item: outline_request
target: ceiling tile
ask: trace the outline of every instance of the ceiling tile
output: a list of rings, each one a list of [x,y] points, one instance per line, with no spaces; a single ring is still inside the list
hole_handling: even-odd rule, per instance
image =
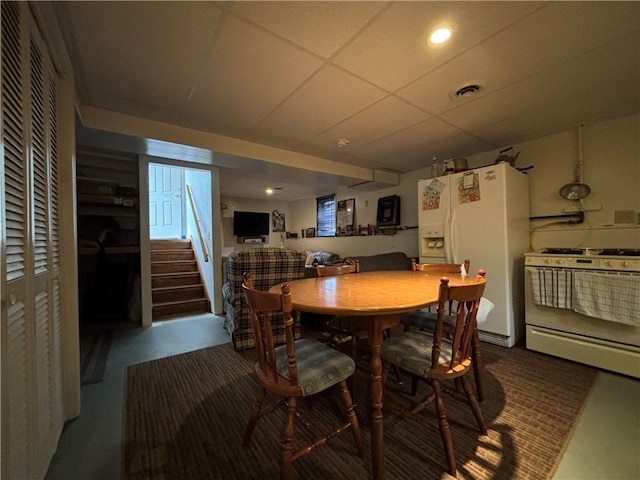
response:
[[[291,201],[312,196],[320,196],[335,192],[336,186],[346,186],[355,182],[352,178],[323,174],[311,171],[272,164],[263,169],[265,162],[253,162],[250,167],[239,170],[227,168],[221,170],[220,181],[221,195],[228,197],[234,197],[281,201]],[[267,187],[278,189],[276,193],[270,197],[265,191]]]
[[[243,2],[233,2],[231,8],[233,12],[322,57],[329,58],[348,41],[381,10],[386,6],[388,2],[301,2],[297,1],[273,2]]]
[[[367,158],[377,161],[386,161],[392,158],[400,158],[404,152],[409,152],[418,148],[425,143],[455,136],[460,134],[459,130],[437,118],[432,118],[425,121],[371,143],[363,147],[354,149],[353,153],[359,156]],[[429,159],[434,154],[438,155],[440,152],[429,152]],[[401,171],[405,168],[397,168]]]
[[[627,115],[640,111],[640,95],[629,95],[629,92],[637,92],[638,78],[632,77],[625,80],[620,86],[627,88],[615,89],[601,88],[588,91],[584,94],[563,98],[555,103],[535,107],[523,114],[505,118],[500,121],[480,126],[471,133],[497,145],[504,146],[522,142],[567,130],[567,126],[576,127],[581,124],[586,125],[616,117]],[[591,99],[589,103],[584,101],[585,95]]]
[[[173,110],[182,109],[212,40],[212,36],[220,16],[220,10],[210,3],[200,2],[187,9],[181,8],[180,2],[73,2],[65,2],[69,12],[73,38],[82,76],[93,91]]]
[[[79,100],[78,110],[94,105],[103,109],[102,115],[89,115],[93,129],[112,129],[119,112],[141,118],[140,122],[128,122],[127,136],[148,147],[150,139],[139,137],[147,120],[167,123],[158,135],[176,146],[175,155],[182,156],[187,143],[214,133],[266,145],[314,156],[319,160],[287,171],[261,165],[275,160],[258,146],[235,141],[225,157],[208,150],[212,163],[240,174],[226,192],[249,198],[255,188],[248,178],[291,180],[303,197],[318,194],[312,184],[330,190],[346,180],[341,174],[385,167],[404,172],[430,165],[434,154],[439,160],[482,153],[491,158],[504,147],[574,128],[579,123],[589,124],[640,111],[640,2],[145,2],[45,2],[54,10],[61,29],[46,38],[63,38],[69,51]],[[454,36],[448,44],[435,48],[426,46],[426,36],[431,27],[445,23],[454,25]],[[476,96],[455,100],[451,92],[468,82],[478,82],[484,87]],[[336,149],[335,140],[344,136],[352,142],[345,149]],[[172,124],[194,130],[186,134]],[[37,10],[41,2],[30,2],[31,9]],[[56,21],[41,27],[55,29]]]
[[[457,135],[445,138],[435,139],[411,151],[403,153],[395,157],[391,157],[386,161],[392,164],[396,163],[400,163],[409,171],[420,169],[430,165],[435,162],[441,162],[447,159],[461,157],[460,151],[468,152],[464,156],[469,156],[489,150],[496,147],[481,140],[471,134],[463,133]]]
[[[611,9],[601,2],[586,2],[579,9],[565,2],[554,2],[509,27],[398,92],[398,95],[436,115],[466,103],[467,99],[454,97],[455,91],[465,85],[478,84],[482,87],[474,99],[497,91],[510,83],[514,83],[537,72],[547,70],[572,58],[623,37],[633,30],[633,7],[626,9]],[[602,25],[618,24],[621,28],[602,29]],[[566,23],[567,16],[573,17],[572,22]],[[594,32],[585,36],[583,31]],[[527,61],[522,61],[524,53]]]
[[[307,143],[332,149],[336,148],[336,138],[347,138],[350,143],[344,150],[349,151],[364,145],[427,119],[429,115],[410,104],[393,96],[388,96],[381,101],[362,111],[342,122]]]
[[[493,34],[496,30],[507,26],[541,4],[523,2],[396,2],[389,9],[382,13],[374,24],[370,26],[350,44],[336,56],[335,63],[389,91],[395,91],[436,68]],[[432,29],[442,25],[451,25],[455,28],[452,38],[446,45],[428,46],[428,36]]]
[[[245,22],[232,17],[227,19],[210,58],[203,67],[202,77],[186,109],[186,113],[208,118],[211,126],[223,132],[244,132],[257,123],[282,102],[303,82],[321,66],[320,60],[282,40],[259,29],[254,28]]]
[[[612,81],[629,77],[634,78],[640,83],[640,63],[624,62],[629,54],[640,56],[640,46],[633,36],[628,35],[613,43],[606,45],[516,83],[445,113],[439,117],[464,130],[476,130],[484,125],[491,124],[516,115],[525,115],[529,111],[542,106],[557,103],[564,99],[596,89],[605,91]],[[574,114],[576,123],[582,122],[578,116]]]
[[[300,143],[314,137],[348,117],[364,109],[370,104],[380,100],[385,95],[383,91],[333,66],[326,66],[317,73],[257,127],[256,131],[265,134],[286,138],[293,142]],[[307,112],[302,122],[299,116],[300,112]]]

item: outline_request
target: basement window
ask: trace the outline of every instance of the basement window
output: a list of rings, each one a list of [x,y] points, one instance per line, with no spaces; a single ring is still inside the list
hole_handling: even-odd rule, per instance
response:
[[[335,194],[333,194],[317,198],[317,224],[316,235],[319,237],[331,237],[336,235],[336,205]]]

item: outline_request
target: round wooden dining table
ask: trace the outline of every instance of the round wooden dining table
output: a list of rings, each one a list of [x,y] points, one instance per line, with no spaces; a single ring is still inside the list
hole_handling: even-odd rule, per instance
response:
[[[425,272],[409,270],[405,271],[378,271],[347,274],[336,276],[307,278],[288,282],[294,310],[342,316],[348,316],[356,325],[367,329],[371,352],[371,439],[372,475],[375,480],[382,479],[384,474],[383,435],[383,400],[382,367],[380,354],[384,330],[397,325],[404,314],[424,307],[437,302],[441,275],[436,275]],[[474,282],[476,278],[457,275],[449,275],[449,286],[460,285]],[[271,292],[280,293],[280,284],[270,288]]]

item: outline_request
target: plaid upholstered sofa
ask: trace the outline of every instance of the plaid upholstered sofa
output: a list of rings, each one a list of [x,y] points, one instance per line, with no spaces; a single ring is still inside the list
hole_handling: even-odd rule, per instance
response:
[[[267,290],[273,286],[283,282],[304,278],[306,253],[283,247],[261,247],[232,253],[227,257],[226,272],[226,281],[223,287],[225,318],[224,326],[231,333],[234,346],[237,350],[253,348],[255,344],[248,316],[248,307],[244,301],[242,289],[243,274],[247,272],[252,275],[254,287],[258,290]],[[284,329],[281,318],[274,317],[274,331],[277,343],[285,343]]]

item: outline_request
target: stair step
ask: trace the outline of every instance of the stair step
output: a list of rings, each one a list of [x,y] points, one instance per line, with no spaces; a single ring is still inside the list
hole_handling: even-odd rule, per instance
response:
[[[172,272],[174,273],[158,274],[151,274],[151,283],[153,289],[158,288],[186,285],[197,285],[201,284],[201,280],[199,272]]]
[[[206,291],[192,243],[190,239],[164,239],[151,241],[151,253],[152,315],[154,320],[186,315],[210,312],[211,308],[210,302],[206,295]]]
[[[186,300],[193,300],[205,298],[205,290],[203,285],[187,285],[185,286],[179,286],[155,288],[152,289],[152,295],[153,305],[157,304],[171,302]]]
[[[191,250],[187,250],[178,249],[174,250],[151,250],[151,262],[158,262],[179,261],[186,260],[184,261],[194,260],[194,252]]]
[[[208,299],[197,299],[192,300],[173,302],[166,302],[152,305],[153,320],[188,314],[205,313],[210,312],[210,305]]]
[[[191,249],[191,241],[187,239],[163,239],[161,240],[151,240],[151,250],[184,249]]]
[[[179,261],[165,261],[151,262],[151,270],[152,274],[162,273],[183,272],[198,272],[197,260],[181,260]]]

